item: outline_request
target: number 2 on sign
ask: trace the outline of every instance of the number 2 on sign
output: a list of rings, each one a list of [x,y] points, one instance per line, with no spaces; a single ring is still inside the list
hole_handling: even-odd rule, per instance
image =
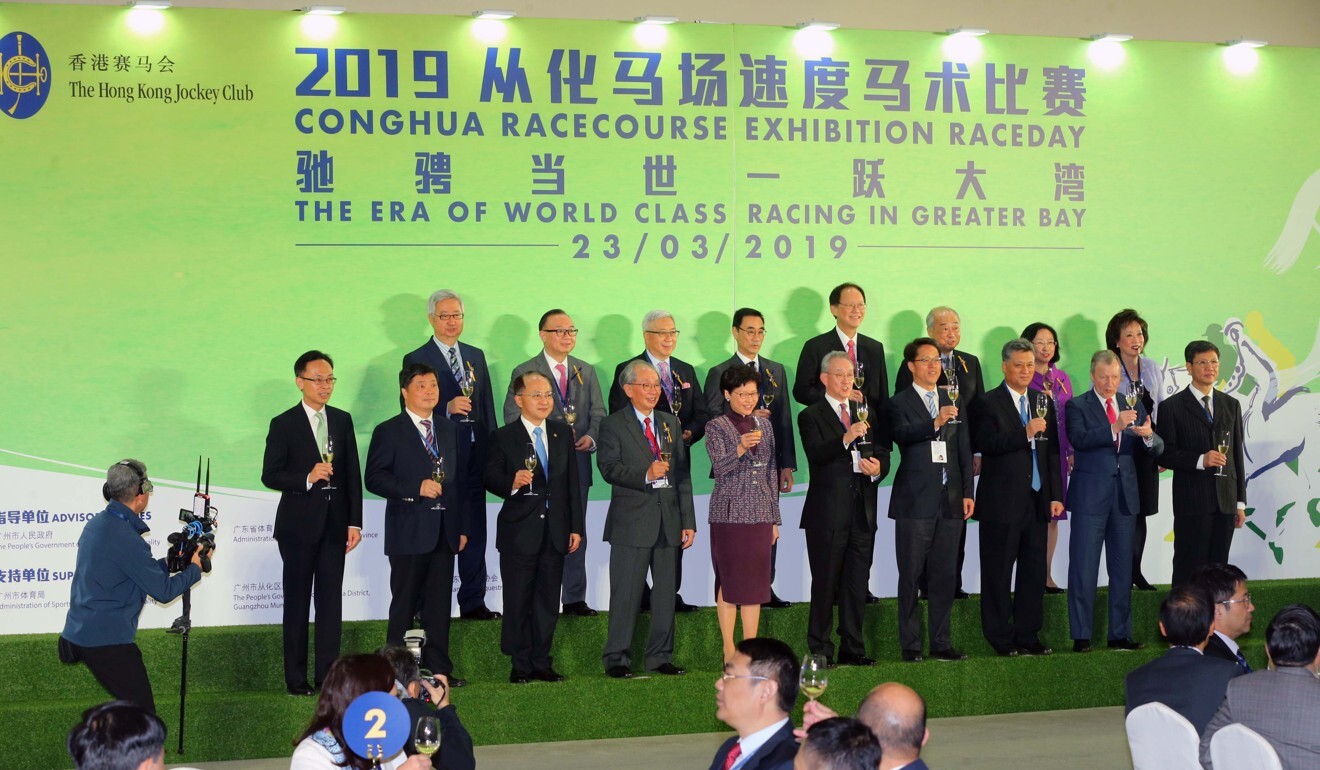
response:
[[[364,721],[374,722],[373,726],[369,729],[365,735],[367,739],[388,737],[384,727],[386,720],[386,715],[385,710],[378,708],[368,710],[364,716]]]

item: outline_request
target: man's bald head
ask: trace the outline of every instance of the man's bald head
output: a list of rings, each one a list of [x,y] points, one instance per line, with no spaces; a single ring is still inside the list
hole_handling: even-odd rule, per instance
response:
[[[926,706],[920,695],[908,686],[895,682],[888,682],[875,687],[862,702],[856,717],[870,728],[877,738],[882,748],[883,758],[880,768],[897,767],[917,759],[929,736],[926,727]]]

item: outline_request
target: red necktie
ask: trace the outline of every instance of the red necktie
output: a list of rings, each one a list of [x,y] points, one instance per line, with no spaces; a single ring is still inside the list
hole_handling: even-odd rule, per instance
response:
[[[736,742],[731,748],[723,764],[723,770],[731,770],[741,755],[741,743]]]
[[[557,379],[561,397],[561,400],[566,400],[568,391],[566,368],[564,364],[560,363],[555,366],[558,375]]]
[[[839,415],[846,432],[851,426],[851,419],[847,408],[844,404],[840,404],[839,409]]]
[[[857,361],[855,342],[855,340],[849,340],[847,343],[847,353],[854,366],[854,370],[856,369]]]
[[[660,449],[653,431],[651,427],[651,418],[648,417],[644,419],[644,432],[654,456],[658,461],[660,454]]]
[[[1117,421],[1117,415],[1112,398],[1105,400],[1106,413],[1110,426],[1114,425]],[[1121,433],[1116,436],[1115,440],[1116,452],[1121,439]]]

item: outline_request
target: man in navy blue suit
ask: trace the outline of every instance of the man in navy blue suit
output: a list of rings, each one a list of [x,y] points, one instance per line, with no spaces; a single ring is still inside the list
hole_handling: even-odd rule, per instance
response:
[[[1143,452],[1158,457],[1164,446],[1139,400],[1125,409],[1118,404],[1117,388],[1121,379],[1121,365],[1116,354],[1104,349],[1093,354],[1090,367],[1093,390],[1069,400],[1065,409],[1066,431],[1074,452],[1074,466],[1067,494],[1068,509],[1072,511],[1068,595],[1070,629],[1075,652],[1089,652],[1101,548],[1105,551],[1108,576],[1108,647],[1122,650],[1135,650],[1145,646],[1131,638],[1132,538],[1140,511],[1134,453]]]
[[[716,716],[739,733],[723,744],[712,761],[711,770],[724,770],[735,766],[740,770],[788,770],[793,767],[798,748],[794,735],[790,714],[796,700],[799,681],[799,663],[793,650],[782,641],[763,636],[741,640],[732,657],[724,664],[724,672],[716,682]]]

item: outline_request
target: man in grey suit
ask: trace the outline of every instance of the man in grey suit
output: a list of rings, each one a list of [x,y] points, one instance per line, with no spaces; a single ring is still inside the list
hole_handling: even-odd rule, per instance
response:
[[[613,487],[603,537],[611,543],[609,623],[602,659],[608,677],[631,678],[631,644],[648,567],[652,576],[651,621],[645,653],[646,670],[671,676],[686,673],[672,662],[677,565],[680,551],[693,545],[696,529],[687,451],[678,417],[655,409],[662,389],[658,371],[646,360],[632,360],[620,371],[619,382],[630,404],[604,418],[599,433],[598,465],[603,479]]]
[[[726,405],[720,386],[720,379],[725,371],[735,365],[749,365],[754,367],[760,376],[759,389],[762,400],[753,414],[771,421],[776,451],[779,491],[786,494],[793,489],[796,466],[796,449],[791,402],[785,389],[789,385],[784,365],[759,356],[766,334],[764,319],[759,310],[744,307],[735,311],[732,320],[732,333],[736,346],[735,355],[711,368],[707,375],[703,391],[709,406],[709,415],[713,418],[725,413]],[[774,592],[772,587],[770,601],[762,606],[776,609],[787,608],[791,604],[779,598]],[[772,546],[771,566],[773,583],[778,543]]]
[[[573,429],[579,496],[584,513],[593,476],[591,456],[596,451],[599,427],[607,412],[600,385],[593,366],[569,354],[575,349],[578,332],[565,310],[556,308],[546,312],[541,318],[538,327],[543,346],[543,352],[513,369],[503,409],[505,424],[519,420],[520,410],[515,401],[513,383],[526,372],[539,372],[550,379],[554,396],[550,418],[568,423]],[[598,615],[586,602],[586,534],[584,530],[580,547],[565,556],[562,593],[563,613],[585,617]]]
[[[1209,747],[1215,732],[1229,724],[1240,723],[1258,733],[1270,743],[1278,755],[1284,770],[1301,770],[1320,767],[1320,681],[1315,676],[1320,663],[1320,617],[1307,605],[1295,604],[1284,608],[1272,619],[1266,631],[1266,648],[1273,670],[1259,671],[1233,679],[1228,686],[1225,700],[1207,726],[1201,738],[1201,762],[1206,770],[1213,770]]]

